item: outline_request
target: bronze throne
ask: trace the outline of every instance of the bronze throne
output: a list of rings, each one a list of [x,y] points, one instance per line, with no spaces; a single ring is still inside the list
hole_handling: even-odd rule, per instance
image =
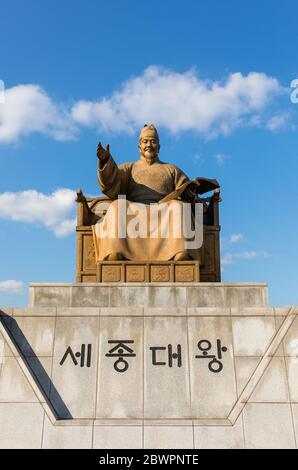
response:
[[[82,283],[91,282],[207,282],[220,282],[221,278],[220,261],[220,234],[219,215],[220,189],[216,188],[211,197],[197,198],[197,202],[203,203],[204,219],[204,233],[203,244],[200,250],[200,261],[193,260],[187,261],[130,261],[126,260],[120,261],[102,261],[96,264],[92,228],[97,221],[105,215],[110,199],[105,196],[95,197],[85,197],[80,189],[77,190],[77,225],[76,229],[77,237],[76,282]]]

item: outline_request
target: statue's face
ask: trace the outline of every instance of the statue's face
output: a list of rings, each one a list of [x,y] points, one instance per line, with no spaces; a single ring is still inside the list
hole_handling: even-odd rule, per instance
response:
[[[142,156],[146,159],[147,163],[150,164],[154,163],[157,159],[160,146],[158,141],[154,135],[150,134],[146,135],[144,135],[141,139],[138,147]]]

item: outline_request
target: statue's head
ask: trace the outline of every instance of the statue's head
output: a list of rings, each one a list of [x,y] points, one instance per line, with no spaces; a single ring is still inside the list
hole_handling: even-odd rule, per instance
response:
[[[153,124],[147,125],[146,123],[142,129],[140,134],[139,143],[138,147],[141,154],[149,165],[153,164],[157,160],[160,147],[159,141],[159,137],[156,129]]]

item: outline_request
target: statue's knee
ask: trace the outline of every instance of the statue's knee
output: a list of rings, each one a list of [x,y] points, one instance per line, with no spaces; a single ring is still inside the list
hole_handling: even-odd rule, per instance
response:
[[[123,255],[121,254],[123,253],[117,252],[113,252],[109,254],[106,259],[109,261],[114,261],[123,260],[125,259]]]
[[[189,254],[185,251],[181,251],[177,253],[176,254],[173,258],[174,261],[185,261],[190,260],[192,259]]]

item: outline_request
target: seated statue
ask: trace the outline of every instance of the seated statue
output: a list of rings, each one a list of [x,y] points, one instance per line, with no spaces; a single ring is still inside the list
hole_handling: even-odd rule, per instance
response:
[[[140,152],[139,161],[117,165],[110,152],[109,144],[105,150],[99,142],[97,149],[98,163],[98,180],[101,191],[112,201],[108,207],[105,217],[92,227],[96,258],[97,262],[104,260],[168,260],[181,261],[193,259],[199,259],[199,249],[187,248],[186,237],[182,229],[177,236],[176,228],[185,222],[174,218],[178,208],[182,207],[183,203],[194,203],[197,195],[218,187],[217,180],[198,179],[190,180],[179,168],[172,164],[160,161],[158,156],[160,148],[159,137],[156,127],[152,124],[143,126],[140,135],[138,148]],[[161,222],[160,218],[155,219],[155,224],[150,223],[155,207],[162,208],[162,217],[167,220],[168,230],[165,237],[161,232]],[[129,226],[138,229],[138,236],[126,230]],[[125,221],[120,212],[120,208],[125,208]]]

